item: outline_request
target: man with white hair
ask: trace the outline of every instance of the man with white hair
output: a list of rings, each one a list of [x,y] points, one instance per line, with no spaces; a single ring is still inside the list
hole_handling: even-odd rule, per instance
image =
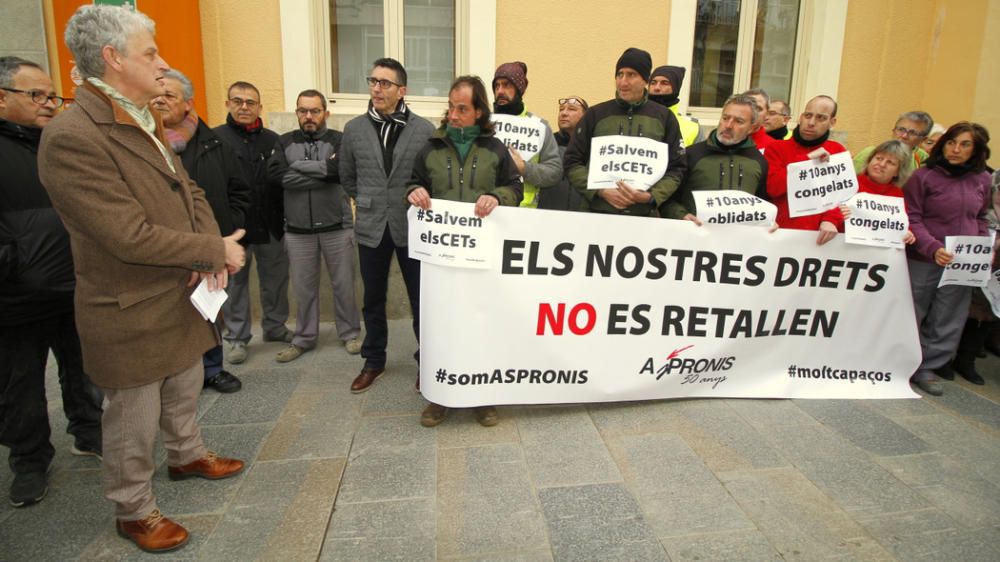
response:
[[[189,178],[176,154],[167,145],[159,119],[149,110],[148,103],[163,92],[163,74],[170,68],[160,56],[154,38],[155,25],[147,16],[127,9],[102,5],[83,5],[67,23],[65,39],[85,82],[78,90],[74,109],[59,115],[44,129],[39,156],[40,177],[69,233],[76,272],[76,318],[86,371],[105,392],[103,459],[105,496],[116,504],[116,531],[146,551],[159,552],[184,546],[189,537],[187,530],[159,513],[151,484],[156,465],[153,452],[158,430],[162,430],[170,479],[194,477],[217,479],[233,476],[244,469],[241,461],[217,456],[205,448],[196,416],[203,375],[202,354],[217,344],[215,328],[190,303],[191,287],[200,280],[213,289],[225,288],[228,277],[244,264],[245,254],[239,243],[243,229],[223,238],[202,190]]]

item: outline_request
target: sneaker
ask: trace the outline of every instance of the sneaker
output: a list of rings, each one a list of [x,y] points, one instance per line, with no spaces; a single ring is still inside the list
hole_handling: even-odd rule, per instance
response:
[[[423,427],[433,427],[438,425],[446,419],[448,412],[448,408],[434,403],[429,403],[427,407],[422,411],[420,422]]]
[[[246,361],[247,357],[246,342],[238,341],[231,342],[225,355],[227,360],[231,364],[241,364]]]
[[[102,452],[102,447],[100,442],[96,443],[88,443],[80,441],[71,446],[70,450],[71,454],[78,456],[95,456],[99,463],[103,461]]]
[[[241,381],[234,375],[224,370],[222,370],[212,377],[204,381],[204,388],[212,388],[221,393],[233,393],[239,391],[242,386]]]
[[[45,472],[29,472],[27,473],[15,473],[14,477],[10,490],[10,502],[13,507],[23,507],[37,503],[43,499],[47,492],[47,476]]]
[[[286,363],[294,360],[301,356],[305,351],[305,349],[290,343],[290,345],[276,355],[276,361],[282,363]]]
[[[345,347],[346,351],[350,354],[359,354],[361,350],[362,346],[362,341],[358,338],[353,338],[345,342]]]
[[[497,425],[499,420],[495,406],[481,406],[474,408],[474,412],[475,416],[480,425],[485,427],[489,427]]]
[[[279,336],[273,336],[266,334],[263,337],[263,341],[268,342],[278,342],[291,343],[294,335],[292,331],[286,329],[283,335]]]

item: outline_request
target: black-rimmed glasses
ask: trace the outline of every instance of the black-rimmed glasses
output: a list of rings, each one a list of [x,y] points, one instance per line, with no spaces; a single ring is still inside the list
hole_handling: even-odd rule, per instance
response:
[[[369,86],[373,88],[377,85],[382,89],[385,90],[391,86],[395,86],[399,87],[403,85],[391,81],[386,79],[380,79],[370,76],[365,78],[365,79]]]
[[[0,89],[11,92],[25,94],[30,96],[33,102],[39,105],[43,105],[49,101],[53,103],[56,108],[61,107],[68,99],[52,94],[52,95],[40,90],[23,90],[5,87]]]

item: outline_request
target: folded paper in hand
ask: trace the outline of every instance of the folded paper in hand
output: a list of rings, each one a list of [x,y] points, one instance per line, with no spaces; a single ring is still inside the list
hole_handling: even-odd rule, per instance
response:
[[[207,281],[205,277],[198,285],[190,298],[194,306],[205,319],[211,322],[215,322],[223,303],[227,300],[228,296],[225,290],[221,290],[209,291]]]

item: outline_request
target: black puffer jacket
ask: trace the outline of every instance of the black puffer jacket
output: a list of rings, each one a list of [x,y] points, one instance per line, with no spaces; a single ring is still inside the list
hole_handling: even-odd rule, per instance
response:
[[[0,326],[8,327],[27,324],[74,310],[72,300],[75,281],[69,237],[38,177],[37,155],[41,129],[20,126],[0,119]]]
[[[284,215],[281,189],[270,189],[267,179],[267,162],[279,137],[277,133],[263,127],[248,131],[227,115],[227,123],[212,130],[235,151],[243,171],[243,175],[250,184],[251,192],[251,203],[245,226],[247,233],[241,242],[248,244],[265,243],[269,242],[269,234],[280,241],[284,232],[283,225]]]
[[[195,133],[180,156],[184,166],[189,175],[204,191],[223,236],[228,236],[236,229],[245,227],[247,215],[251,205],[251,190],[243,174],[240,163],[233,151],[200,119]]]

